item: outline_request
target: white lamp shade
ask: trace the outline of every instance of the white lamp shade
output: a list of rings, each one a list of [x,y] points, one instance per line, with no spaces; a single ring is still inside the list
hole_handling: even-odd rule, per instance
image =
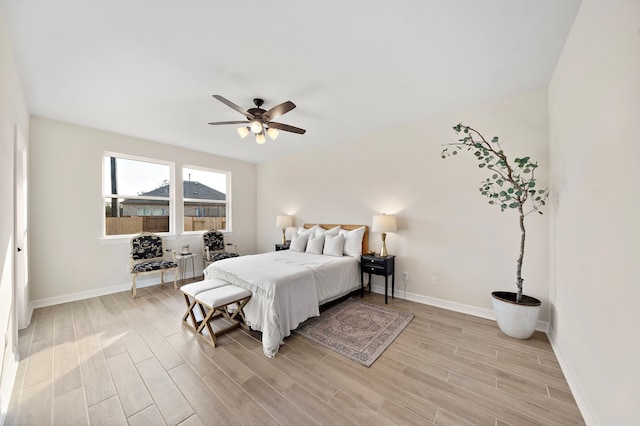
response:
[[[259,144],[264,144],[266,140],[264,133],[260,133],[256,135],[256,142]]]
[[[237,129],[238,132],[241,137],[244,138],[250,133],[250,131],[249,127],[241,127]]]
[[[372,223],[372,232],[393,232],[397,231],[396,217],[392,215],[387,215],[384,214],[380,215],[374,215]]]
[[[278,215],[276,219],[276,227],[281,228],[285,228],[292,227],[293,225],[293,220],[292,216],[284,215]]]
[[[268,128],[270,129],[267,129],[267,134],[272,138],[270,139],[275,140],[277,137],[279,133],[276,129],[272,128]]]

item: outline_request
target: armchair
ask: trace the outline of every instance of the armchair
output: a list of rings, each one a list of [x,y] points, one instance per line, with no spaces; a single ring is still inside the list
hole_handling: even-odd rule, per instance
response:
[[[222,232],[215,230],[210,230],[203,233],[203,257],[204,269],[210,264],[216,261],[228,258],[237,257],[239,256],[236,245],[231,243],[225,244]],[[226,247],[233,247],[233,252],[226,250]]]
[[[177,279],[179,271],[178,263],[176,261],[176,254],[175,249],[171,251],[172,261],[164,260],[163,256],[164,254],[162,237],[152,233],[144,232],[131,238],[130,243],[130,272],[132,276],[132,297],[136,298],[136,277],[140,274],[146,274],[160,272],[162,285],[164,282],[164,273],[168,270],[174,270],[174,288],[177,289]]]

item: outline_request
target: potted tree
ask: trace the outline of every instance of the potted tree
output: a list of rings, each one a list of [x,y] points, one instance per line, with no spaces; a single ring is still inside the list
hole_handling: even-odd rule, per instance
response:
[[[461,151],[471,151],[478,161],[478,167],[486,169],[489,173],[489,177],[482,181],[479,191],[489,199],[489,204],[498,206],[502,212],[509,209],[517,209],[519,216],[519,225],[521,234],[519,252],[516,268],[516,280],[517,292],[499,291],[492,292],[493,305],[497,323],[503,333],[514,338],[528,339],[535,331],[541,303],[539,299],[522,294],[523,283],[522,270],[526,240],[525,217],[532,212],[542,213],[539,209],[545,205],[548,195],[548,188],[538,190],[535,174],[538,165],[528,156],[509,160],[500,147],[499,137],[495,136],[489,141],[475,129],[460,123],[452,128],[461,137],[458,142],[445,144],[442,154],[443,159],[456,155]]]

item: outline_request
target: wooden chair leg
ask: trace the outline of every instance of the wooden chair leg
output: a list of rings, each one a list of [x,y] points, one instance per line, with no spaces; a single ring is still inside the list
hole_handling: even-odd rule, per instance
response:
[[[136,274],[132,274],[132,298],[136,298]]]
[[[174,268],[174,289],[176,290],[178,289],[177,282],[178,272],[178,268]]]

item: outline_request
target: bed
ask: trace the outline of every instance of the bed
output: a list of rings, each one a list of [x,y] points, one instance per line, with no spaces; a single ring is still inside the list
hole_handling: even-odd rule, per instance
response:
[[[232,284],[252,291],[252,298],[244,309],[248,325],[253,329],[261,331],[264,354],[270,358],[275,356],[284,340],[301,323],[307,319],[319,315],[319,306],[344,296],[360,288],[359,253],[365,252],[368,247],[368,228],[364,225],[339,225],[323,224],[317,225],[305,224],[303,228],[299,228],[294,240],[303,232],[320,235],[339,226],[345,242],[343,255],[330,255],[313,253],[291,249],[221,260],[213,263],[204,270],[205,279],[222,279]]]

